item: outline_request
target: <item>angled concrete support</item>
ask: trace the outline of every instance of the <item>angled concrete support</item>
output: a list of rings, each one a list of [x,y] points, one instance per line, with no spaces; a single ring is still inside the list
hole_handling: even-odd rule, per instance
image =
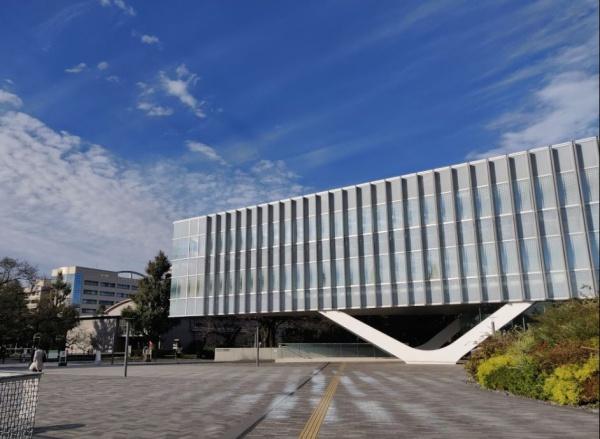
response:
[[[416,347],[417,349],[426,350],[432,350],[441,348],[444,344],[450,341],[454,335],[455,335],[460,331],[461,327],[460,319],[457,318],[426,342]]]
[[[507,303],[499,309],[452,343],[440,349],[428,350],[413,348],[395,339],[351,316],[341,311],[322,311],[321,314],[368,342],[374,345],[409,364],[455,364],[465,355],[478,345],[494,331],[500,329],[533,305],[533,302]]]

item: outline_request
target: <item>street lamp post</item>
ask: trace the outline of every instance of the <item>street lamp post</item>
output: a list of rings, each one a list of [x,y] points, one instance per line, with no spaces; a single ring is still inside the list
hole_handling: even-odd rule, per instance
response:
[[[255,336],[256,356],[256,366],[259,367],[260,363],[259,354],[260,356],[260,347],[259,328],[260,326],[257,321],[257,324]]]
[[[125,342],[124,363],[124,377],[127,377],[128,361],[129,340],[129,335],[130,319],[125,319],[126,325]]]

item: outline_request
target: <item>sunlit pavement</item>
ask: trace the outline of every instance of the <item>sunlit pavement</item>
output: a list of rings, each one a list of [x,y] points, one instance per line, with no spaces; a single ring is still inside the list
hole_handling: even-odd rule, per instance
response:
[[[40,383],[40,399],[36,420],[36,438],[100,437],[105,438],[183,438],[251,437],[310,437],[315,434],[324,438],[378,438],[382,437],[431,438],[449,437],[464,438],[597,438],[599,430],[598,412],[558,406],[483,390],[468,382],[461,366],[414,366],[392,363],[301,364],[276,365],[267,363],[258,368],[251,364],[220,364],[134,365],[129,368],[128,379],[122,376],[122,367],[72,367],[47,369]]]

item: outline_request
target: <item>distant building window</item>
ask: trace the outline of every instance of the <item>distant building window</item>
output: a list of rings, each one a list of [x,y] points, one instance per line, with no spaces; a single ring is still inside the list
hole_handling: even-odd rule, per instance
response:
[[[100,283],[102,287],[108,287],[113,288],[115,287],[115,283],[106,282],[102,282]]]
[[[93,286],[98,286],[99,283],[97,281],[85,280],[84,283],[84,285]]]
[[[90,290],[84,289],[84,294],[91,295],[97,295],[98,293],[98,291],[96,290]]]
[[[121,298],[125,298],[129,296],[127,293],[117,293],[116,296]]]
[[[115,295],[115,293],[114,292],[104,291],[100,291],[99,294],[103,296],[114,297]]]
[[[105,305],[109,306],[113,305],[114,302],[113,301],[105,300],[99,300],[99,304],[101,305]]]
[[[138,286],[132,285],[131,288],[131,290],[138,290]]]
[[[82,300],[83,304],[95,304],[98,302],[94,299],[84,299]]]
[[[130,286],[127,284],[123,284],[119,283],[118,285],[117,283],[117,287],[123,289],[130,289]]]
[[[82,314],[92,314],[96,312],[96,310],[94,309],[86,308],[82,308],[81,311]]]

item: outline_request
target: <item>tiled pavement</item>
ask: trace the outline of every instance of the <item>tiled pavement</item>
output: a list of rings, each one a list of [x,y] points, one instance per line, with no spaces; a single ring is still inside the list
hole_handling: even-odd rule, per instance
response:
[[[266,365],[259,368],[248,364],[197,364],[193,365],[154,365],[129,367],[128,378],[122,378],[122,367],[89,367],[47,370],[40,382],[40,398],[36,419],[36,438],[67,438],[84,437],[107,438],[217,438],[253,412],[266,406],[284,390],[296,388],[296,383],[316,369],[315,364],[287,366]]]
[[[347,364],[319,434],[320,438],[543,438],[598,438],[599,430],[598,413],[567,407],[558,407],[538,401],[482,390],[473,384],[467,383],[463,368],[459,366],[426,366],[389,364],[360,364]],[[290,401],[288,406],[277,408],[247,436],[252,438],[279,437],[298,437],[312,409],[317,405],[328,379],[317,382],[313,388],[301,389],[294,401]],[[338,365],[330,365],[326,370],[326,376],[334,372]]]
[[[297,437],[319,402],[332,376],[337,373],[339,365],[330,364],[288,398],[281,398],[282,394],[291,392],[319,366],[314,364],[262,365],[259,369],[249,364],[195,364],[191,365],[155,365],[130,367],[128,379],[120,377],[121,369],[117,367],[50,369],[42,378],[35,438],[97,437],[102,438],[203,438],[224,437],[259,418],[275,400],[279,402],[246,436],[250,438],[278,438]],[[322,438],[500,438],[598,438],[598,413],[566,407],[558,407],[535,401],[482,390],[467,382],[461,366],[412,366],[394,363],[360,363],[346,365],[320,430]]]

